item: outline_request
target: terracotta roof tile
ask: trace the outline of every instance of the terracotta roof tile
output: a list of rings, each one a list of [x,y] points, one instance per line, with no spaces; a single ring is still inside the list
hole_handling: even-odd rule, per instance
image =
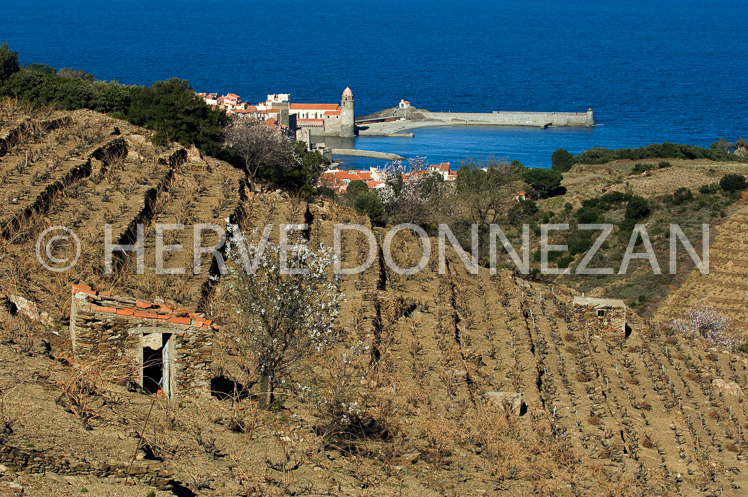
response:
[[[149,312],[141,311],[134,311],[134,317],[139,318],[157,318],[158,314]]]
[[[114,314],[139,319],[156,319],[170,323],[217,330],[221,328],[197,313],[179,307],[166,304],[156,304],[144,302],[113,296],[107,292],[97,292],[85,285],[72,285],[73,294],[83,293],[89,296],[86,309],[93,312]],[[102,302],[109,305],[96,305]]]
[[[117,313],[117,309],[115,307],[101,306],[92,305],[89,309],[95,312],[113,313]]]
[[[167,322],[178,324],[190,325],[191,323],[191,319],[189,318],[175,317],[171,317],[167,319]]]

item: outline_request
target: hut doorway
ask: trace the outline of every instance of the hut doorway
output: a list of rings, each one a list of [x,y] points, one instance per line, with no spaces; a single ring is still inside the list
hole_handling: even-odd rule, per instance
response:
[[[171,393],[171,374],[172,370],[170,334],[164,333],[144,333],[142,336],[142,386],[146,393],[155,393],[161,390],[169,397]]]

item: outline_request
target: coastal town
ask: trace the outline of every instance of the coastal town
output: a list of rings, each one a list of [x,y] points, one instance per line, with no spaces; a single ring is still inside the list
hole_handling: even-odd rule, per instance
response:
[[[239,95],[230,93],[219,97],[216,93],[197,93],[206,103],[214,108],[222,109],[228,114],[237,118],[244,118],[257,120],[271,126],[276,126],[300,140],[311,143],[310,136],[355,137],[354,112],[354,100],[351,88],[346,88],[342,94],[340,103],[292,103],[289,93],[268,94],[266,100],[253,105],[243,101]]]
[[[349,87],[342,92],[341,103],[293,103],[289,93],[268,94],[266,100],[253,105],[243,101],[239,95],[232,93],[220,96],[216,93],[195,93],[213,108],[221,109],[234,118],[255,120],[305,142],[310,149],[315,149],[332,159],[333,149],[328,148],[321,142],[313,142],[312,137],[323,137],[328,136],[351,137],[355,136],[353,92]],[[367,170],[341,169],[339,163],[333,162],[332,167],[321,175],[320,186],[328,187],[338,194],[344,194],[350,181],[362,181],[371,189],[383,188],[385,171],[382,167],[372,167]],[[449,162],[428,165],[427,169],[419,171],[403,173],[404,180],[413,175],[429,173],[438,173],[446,181],[456,180],[456,171],[452,170]],[[399,109],[410,109],[410,103],[402,98],[396,107]]]

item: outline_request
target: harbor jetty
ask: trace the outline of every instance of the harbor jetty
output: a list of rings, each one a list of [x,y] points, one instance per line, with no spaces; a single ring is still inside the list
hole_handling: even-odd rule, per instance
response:
[[[397,154],[365,150],[355,149],[349,149],[333,148],[331,152],[333,156],[351,156],[366,157],[387,160],[403,160],[404,158]]]
[[[522,126],[546,128],[551,127],[586,127],[595,125],[593,113],[591,107],[585,112],[528,112],[498,111],[482,113],[450,112],[434,112],[412,108],[405,109],[389,109],[356,121],[357,129],[359,136],[389,136],[417,128],[435,126]]]

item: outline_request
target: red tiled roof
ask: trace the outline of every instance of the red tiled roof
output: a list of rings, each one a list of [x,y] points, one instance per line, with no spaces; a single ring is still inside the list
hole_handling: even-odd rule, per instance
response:
[[[430,168],[441,172],[446,172],[450,171],[450,163],[448,162],[446,163],[434,164],[430,165]]]
[[[327,111],[323,114],[326,115],[341,115],[341,110],[337,110],[333,111]]]
[[[87,295],[90,303],[85,309],[93,312],[115,314],[127,317],[149,319],[154,319],[171,323],[204,328],[221,329],[218,325],[212,324],[211,320],[206,319],[198,314],[175,306],[136,301],[120,297],[115,297],[106,292],[97,292],[85,285],[72,285],[73,296],[81,293]],[[100,305],[96,303],[104,303],[108,305]]]
[[[241,98],[237,95],[232,93],[230,93],[226,95],[226,97],[234,99],[238,99]]]

